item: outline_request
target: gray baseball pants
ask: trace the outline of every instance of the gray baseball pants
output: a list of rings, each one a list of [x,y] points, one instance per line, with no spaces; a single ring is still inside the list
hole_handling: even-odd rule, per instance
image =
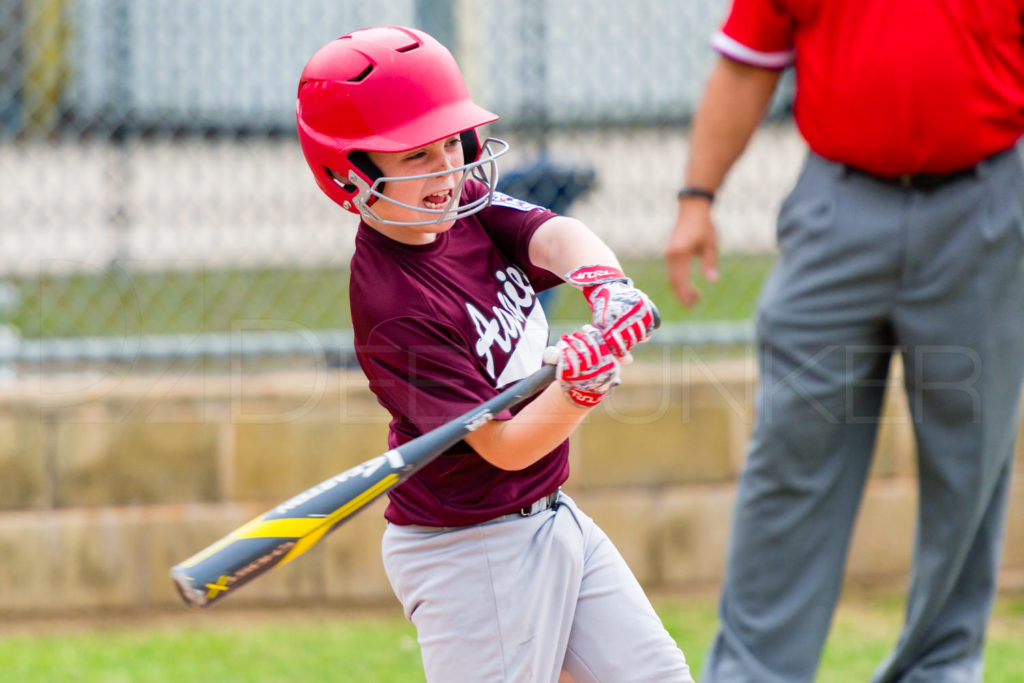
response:
[[[892,353],[902,356],[906,392],[917,443],[919,507],[905,623],[893,653],[875,672],[876,683],[981,682],[984,637],[999,570],[1008,489],[1019,420],[1024,358],[1024,168],[1017,149],[983,161],[977,173],[926,192],[886,184],[810,154],[793,192],[784,201],[778,219],[779,260],[763,291],[757,322],[760,380],[755,429],[738,489],[727,570],[720,602],[721,625],[704,668],[702,682],[792,683],[813,680],[841,586],[850,535],[868,473]]]
[[[555,507],[532,515],[452,529],[388,525],[382,543],[385,570],[408,619],[416,626],[427,681],[440,683],[555,683],[564,667],[578,683],[693,683],[684,655],[665,628],[628,566],[605,533],[562,492]]]

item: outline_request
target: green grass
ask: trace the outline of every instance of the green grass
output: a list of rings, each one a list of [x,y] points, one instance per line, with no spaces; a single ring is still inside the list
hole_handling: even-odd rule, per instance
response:
[[[347,270],[333,268],[224,270],[220,271],[129,271],[115,267],[98,273],[12,278],[7,280],[18,290],[19,300],[9,317],[11,323],[27,338],[230,332],[249,321],[283,321],[293,326],[315,329],[336,329],[349,327]]]
[[[150,334],[185,334],[232,331],[238,326],[260,321],[313,330],[349,329],[347,270],[342,267],[172,271],[128,271],[116,266],[103,271],[70,275],[45,275],[8,278],[19,294],[15,308],[4,316],[27,338],[40,338]],[[677,303],[669,287],[663,262],[659,259],[626,261],[626,272],[654,299],[665,322],[750,319],[757,294],[772,262],[772,256],[723,256],[720,266],[721,278],[717,285],[700,284],[705,299],[691,312]],[[588,311],[583,298],[565,286],[560,287],[548,312],[553,321],[583,321]]]
[[[187,619],[187,624],[148,627],[102,626],[97,630],[11,638],[0,642],[0,668],[4,680],[23,682],[142,683],[188,682],[327,681],[403,682],[423,680],[414,629],[401,618],[363,617],[355,620],[341,616],[275,620],[273,616],[260,615],[243,621],[236,618]]]
[[[33,627],[27,632],[0,632],[0,670],[4,680],[23,682],[158,683],[173,681],[245,682],[308,681],[343,681],[354,683],[398,683],[423,681],[414,629],[402,619],[396,607],[385,615],[371,615],[324,609],[283,613],[215,612],[95,624],[89,629],[79,624],[49,628]],[[896,639],[902,612],[902,601],[894,598],[843,599],[816,679],[821,683],[866,681]],[[1004,597],[997,605],[990,628],[985,683],[1007,683],[1024,680],[1024,658],[1020,657],[1020,643],[1024,642],[1024,597]],[[713,598],[655,600],[666,627],[684,650],[693,670],[698,674],[717,622]]]

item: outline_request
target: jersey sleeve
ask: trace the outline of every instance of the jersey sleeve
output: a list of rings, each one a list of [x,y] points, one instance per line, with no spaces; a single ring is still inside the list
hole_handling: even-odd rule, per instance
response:
[[[532,263],[529,256],[529,243],[536,231],[544,222],[558,215],[545,208],[499,192],[495,192],[490,206],[480,212],[481,225],[504,256],[523,270],[536,291],[542,291],[563,283],[561,277]]]
[[[448,422],[499,393],[481,372],[478,362],[455,330],[433,320],[422,317],[406,317],[388,320],[374,327],[360,351],[360,362],[369,381],[371,389],[385,408],[405,427],[399,430],[410,435],[421,434]],[[512,415],[509,410],[495,415],[498,420],[510,419]]]
[[[793,40],[793,19],[785,7],[783,0],[734,0],[731,9],[722,26],[711,38],[711,46],[726,57],[748,65],[769,69],[782,69],[792,64],[795,55]]]

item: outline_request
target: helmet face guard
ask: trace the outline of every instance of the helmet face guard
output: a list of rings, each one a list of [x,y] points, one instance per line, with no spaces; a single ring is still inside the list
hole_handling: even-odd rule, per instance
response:
[[[296,110],[298,136],[304,156],[322,192],[345,209],[377,221],[381,219],[370,207],[377,200],[394,202],[383,193],[382,186],[388,180],[397,181],[403,178],[382,178],[380,170],[367,159],[366,152],[404,152],[461,133],[466,164],[453,170],[409,178],[427,178],[463,170],[459,191],[470,174],[490,188],[485,198],[460,207],[455,202],[458,192],[443,210],[405,205],[432,217],[409,225],[427,225],[472,214],[488,205],[498,176],[494,160],[508,150],[508,144],[493,139],[481,146],[475,129],[499,118],[470,100],[462,74],[450,52],[431,36],[415,29],[391,26],[359,30],[328,43],[314,54],[304,68],[299,83]],[[501,147],[492,152],[491,144]]]
[[[349,172],[348,183],[344,183],[335,177],[334,182],[340,185],[353,184],[359,189],[351,201],[362,216],[383,224],[405,226],[416,226],[437,224],[450,220],[456,220],[474,214],[490,205],[499,177],[496,159],[508,151],[509,146],[505,141],[495,138],[488,138],[483,144],[477,159],[461,166],[432,173],[404,176],[379,176],[370,185],[364,177],[353,170]],[[440,209],[434,209],[408,204],[389,197],[382,192],[385,182],[425,179],[449,175],[461,171],[462,176],[446,206]],[[371,206],[377,199],[399,207],[437,216],[429,219],[417,221],[399,221],[381,218]],[[465,182],[470,176],[487,186],[487,193],[476,199],[460,206],[458,202]],[[498,149],[492,150],[491,145],[497,145]]]

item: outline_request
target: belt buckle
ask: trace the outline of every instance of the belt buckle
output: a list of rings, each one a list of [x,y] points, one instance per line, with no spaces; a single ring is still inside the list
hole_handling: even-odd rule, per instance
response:
[[[548,500],[546,498],[533,502],[530,506],[524,507],[519,510],[519,515],[523,517],[529,517],[545,508],[541,506]]]
[[[912,187],[914,183],[914,176],[910,174],[903,174],[898,177],[899,184],[904,188],[908,189]]]
[[[531,516],[534,512],[534,508],[537,506],[538,502],[536,501],[529,506],[524,507],[519,509],[518,514],[522,517],[526,517]]]
[[[526,507],[521,508],[518,512],[519,516],[526,517],[531,516],[545,509],[553,508],[558,496],[559,490],[557,488],[554,492]]]

